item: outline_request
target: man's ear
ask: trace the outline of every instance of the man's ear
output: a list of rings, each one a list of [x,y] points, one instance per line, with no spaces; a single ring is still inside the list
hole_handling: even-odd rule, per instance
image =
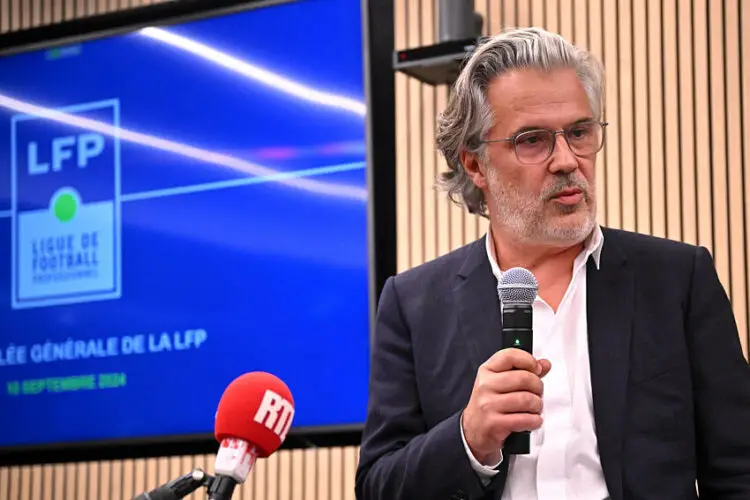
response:
[[[464,151],[461,152],[461,162],[467,174],[477,187],[481,189],[486,189],[487,185],[486,172],[485,167],[478,156],[474,153]]]

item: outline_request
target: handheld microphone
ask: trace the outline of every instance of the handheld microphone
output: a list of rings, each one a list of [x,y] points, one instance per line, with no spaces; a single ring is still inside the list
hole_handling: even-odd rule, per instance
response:
[[[293,421],[294,411],[294,402],[290,391],[286,384],[273,375],[263,372],[251,372],[234,379],[225,390],[219,403],[215,421],[215,436],[220,445],[215,464],[215,479],[209,487],[209,500],[230,500],[236,485],[244,483],[257,458],[266,458],[276,451],[284,441]]]
[[[525,268],[517,267],[508,270],[503,275],[498,285],[498,292],[502,305],[502,342],[503,348],[517,348],[533,354],[533,318],[532,307],[538,291],[538,284],[533,274]],[[509,454],[528,454],[530,450],[530,431],[511,433],[505,440],[503,451]]]

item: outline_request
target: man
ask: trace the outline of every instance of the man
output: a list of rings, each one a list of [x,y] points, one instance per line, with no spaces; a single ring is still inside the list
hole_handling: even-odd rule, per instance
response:
[[[705,248],[601,227],[596,223],[595,160],[604,142],[606,124],[602,122],[603,72],[593,57],[558,36],[539,29],[510,30],[485,42],[466,63],[439,124],[437,143],[451,169],[441,180],[452,197],[491,221],[487,237],[388,280],[382,292],[374,335],[369,407],[355,489],[359,500],[447,499],[682,500],[698,497],[714,499],[750,499],[750,368],[743,357],[730,304]],[[538,296],[533,305],[534,354],[501,347],[501,309],[496,288],[503,271],[514,267],[530,269],[538,281]],[[532,431],[528,455],[503,455],[504,441],[511,432]]]

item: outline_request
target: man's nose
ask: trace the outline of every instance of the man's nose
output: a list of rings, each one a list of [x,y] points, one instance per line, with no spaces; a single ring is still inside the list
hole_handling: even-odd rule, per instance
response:
[[[567,173],[575,170],[579,167],[578,159],[569,146],[563,134],[557,134],[555,137],[555,143],[549,167],[550,172],[554,173],[563,172]]]

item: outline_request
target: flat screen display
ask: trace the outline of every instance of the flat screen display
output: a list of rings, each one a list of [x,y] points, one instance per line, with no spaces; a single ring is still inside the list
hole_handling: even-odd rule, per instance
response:
[[[274,373],[290,387],[296,406],[293,428],[361,424],[366,410],[370,303],[368,258],[365,95],[360,1],[345,0],[296,0],[167,24],[0,58],[0,448],[211,433],[219,397],[232,379],[251,370]]]

